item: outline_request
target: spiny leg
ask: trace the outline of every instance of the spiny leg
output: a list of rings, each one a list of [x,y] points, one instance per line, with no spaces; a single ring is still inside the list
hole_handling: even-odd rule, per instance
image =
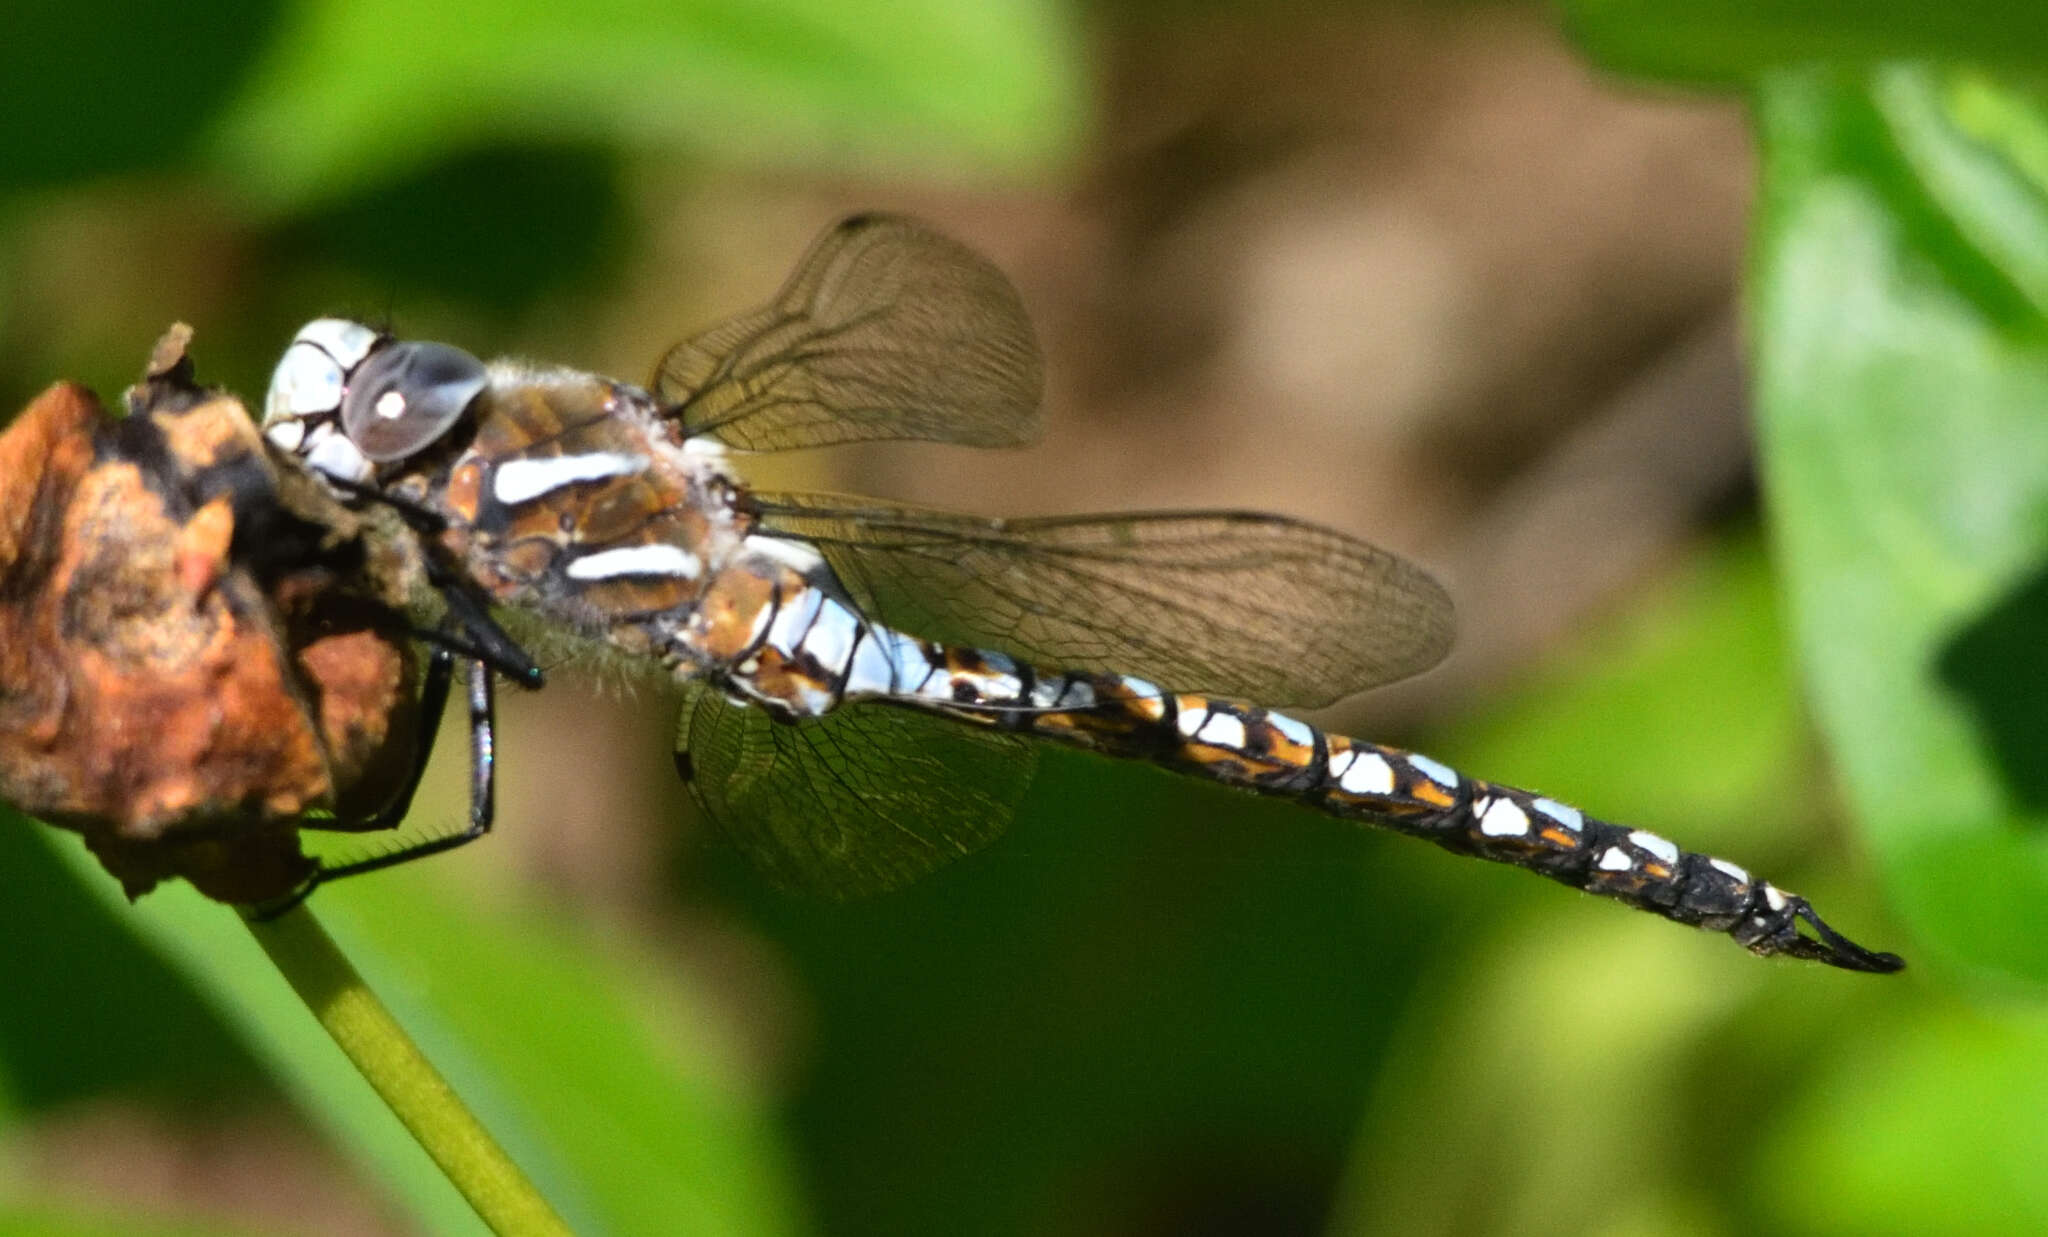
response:
[[[430,656],[419,699],[420,726],[414,756],[399,791],[374,812],[362,817],[305,820],[300,827],[333,832],[370,832],[390,829],[401,823],[408,814],[431,760],[452,684],[455,651],[445,647],[435,647]]]
[[[485,664],[528,689],[544,686],[544,674],[522,647],[490,616],[488,602],[480,596],[464,574],[447,560],[447,550],[435,539],[448,528],[446,518],[430,509],[372,486],[329,476],[326,482],[359,501],[378,503],[393,510],[421,537],[429,583],[441,594],[451,622],[464,633],[426,630],[414,631],[416,637]]]
[[[494,818],[494,740],[495,718],[493,682],[489,666],[473,661],[467,663],[469,718],[471,749],[470,802],[467,825],[462,831],[436,838],[426,839],[387,854],[318,869],[311,883],[316,885],[381,869],[459,847],[488,833]]]
[[[466,662],[471,756],[470,802],[467,826],[460,832],[417,842],[388,853],[337,865],[320,864],[302,886],[283,898],[246,911],[250,919],[260,922],[272,919],[303,903],[319,886],[457,848],[489,832],[494,818],[495,726],[495,699],[490,667],[477,660]],[[423,774],[431,738],[445,706],[451,676],[445,650],[436,650],[422,695],[422,703],[435,705],[430,714],[422,715],[427,734],[421,740],[421,757],[416,763],[399,798],[405,802],[383,828],[402,818]],[[398,800],[377,814],[386,817]],[[348,828],[323,821],[321,828]]]
[[[441,633],[439,639],[452,645],[461,640],[458,651],[530,690],[536,690],[544,685],[544,673],[531,657],[493,618],[485,601],[473,593],[463,580],[443,575],[437,570],[429,573],[430,582],[439,588],[447,608],[447,617],[463,634]]]
[[[485,614],[486,629],[480,632],[472,627],[467,616],[453,616],[455,624],[471,635],[431,628],[412,628],[408,634],[439,651],[445,651],[481,664],[530,690],[537,690],[544,685],[543,672],[517,644]]]

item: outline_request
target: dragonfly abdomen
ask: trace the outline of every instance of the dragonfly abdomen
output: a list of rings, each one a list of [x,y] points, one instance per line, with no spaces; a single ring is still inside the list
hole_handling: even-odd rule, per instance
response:
[[[1829,929],[1804,901],[1726,860],[1689,851],[1655,833],[1591,818],[1572,806],[1528,791],[1470,778],[1427,756],[1337,735],[1273,710],[1206,695],[1167,692],[1129,675],[1043,672],[987,650],[922,645],[931,672],[891,699],[1122,758],[1137,759],[1434,842],[1447,850],[1527,869],[1586,892],[1608,897],[1681,923],[1727,934],[1755,953],[1809,957],[1853,970],[1891,971],[1902,965],[1895,956],[1862,949]]]

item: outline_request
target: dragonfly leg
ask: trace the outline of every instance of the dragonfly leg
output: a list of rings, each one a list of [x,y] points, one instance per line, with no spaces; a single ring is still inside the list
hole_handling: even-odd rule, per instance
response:
[[[475,594],[462,571],[447,561],[447,552],[437,541],[428,540],[423,544],[429,583],[441,594],[452,622],[464,632],[462,636],[440,631],[415,631],[415,636],[481,662],[523,686],[534,690],[544,685],[544,674],[522,647],[489,615],[488,605]],[[358,500],[380,504],[393,510],[416,532],[429,539],[437,537],[449,527],[446,518],[423,505],[360,482],[326,476],[327,483]]]
[[[544,673],[528,654],[491,616],[487,603],[473,593],[463,580],[438,567],[431,567],[428,581],[439,589],[447,607],[447,619],[461,633],[442,631],[423,638],[451,648],[531,690],[544,686]]]
[[[419,698],[419,727],[414,756],[399,791],[375,811],[360,817],[308,820],[303,827],[332,832],[371,832],[389,829],[401,823],[408,813],[431,760],[440,725],[451,689],[456,651],[444,646],[436,646],[430,655]]]
[[[544,673],[532,663],[529,656],[500,630],[496,634],[509,645],[510,653],[496,652],[463,634],[432,628],[412,628],[407,634],[441,652],[447,652],[481,664],[530,690],[545,686]]]
[[[467,826],[459,832],[421,841],[384,854],[335,865],[321,864],[299,888],[279,899],[247,910],[248,917],[259,922],[270,920],[300,905],[321,885],[454,849],[489,833],[494,817],[495,727],[494,690],[490,667],[472,660],[467,665],[471,763],[470,802]],[[422,754],[400,795],[374,818],[384,818],[397,808],[384,827],[402,818],[423,773],[431,736],[448,693],[452,658],[444,662],[445,651],[437,649],[435,662],[430,663],[423,703],[436,703],[421,744]],[[439,702],[426,700],[433,688],[439,668]]]

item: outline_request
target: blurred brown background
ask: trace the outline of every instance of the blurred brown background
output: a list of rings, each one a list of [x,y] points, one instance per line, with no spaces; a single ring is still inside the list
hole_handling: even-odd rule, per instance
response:
[[[991,255],[1017,281],[1045,339],[1051,383],[1046,442],[1020,455],[891,445],[761,462],[763,483],[841,489],[1002,514],[1187,506],[1279,509],[1359,534],[1431,566],[1461,606],[1459,649],[1436,673],[1332,710],[1333,726],[1390,740],[1462,713],[1678,561],[1708,523],[1747,518],[1753,501],[1734,300],[1752,177],[1744,117],[1733,103],[1616,87],[1572,55],[1544,11],[1524,6],[1434,7],[1311,5],[1294,8],[1094,8],[1083,21],[1093,111],[1079,156],[1055,173],[1013,185],[593,158],[572,146],[531,166],[483,157],[446,175],[533,174],[538,204],[581,195],[581,172],[613,188],[584,273],[515,298],[447,297],[352,266],[345,246],[444,180],[285,226],[253,223],[200,177],[102,181],[16,204],[14,263],[0,274],[0,384],[13,405],[58,374],[116,390],[168,320],[194,322],[202,374],[260,399],[269,361],[301,320],[330,311],[387,317],[405,332],[639,378],[674,338],[765,297],[822,225],[847,210],[883,207],[922,214]],[[703,839],[664,824],[678,815],[665,697],[561,676],[543,697],[508,699],[499,835],[438,875],[485,891],[535,881],[575,901],[580,916],[630,927],[713,987],[753,1084],[783,1095],[800,1086],[821,1030],[777,949],[715,905],[674,904],[677,865],[690,880]],[[408,1232],[407,1223],[285,1112],[265,1105],[190,1123],[110,1101],[67,1110],[15,1135],[15,1164],[45,1192],[241,1217],[249,1232]],[[1312,1232],[1330,1203],[1289,1168],[1204,1196],[1197,1152],[1144,1188],[1119,1183],[1078,1232]],[[454,805],[462,770],[450,759],[435,771],[436,802]],[[549,259],[542,219],[533,249],[501,253],[506,268]]]

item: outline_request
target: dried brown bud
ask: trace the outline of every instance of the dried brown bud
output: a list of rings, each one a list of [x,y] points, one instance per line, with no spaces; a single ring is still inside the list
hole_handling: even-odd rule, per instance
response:
[[[63,383],[42,394],[0,437],[0,799],[77,832],[132,897],[168,876],[182,876],[221,901],[256,902],[287,894],[312,871],[297,841],[298,820],[313,809],[359,812],[377,805],[402,776],[418,738],[414,654],[399,607],[410,586],[409,533],[352,513],[265,444],[238,400],[193,386],[180,327],[159,344],[146,381],[129,393],[130,417],[113,419],[87,390]]]

